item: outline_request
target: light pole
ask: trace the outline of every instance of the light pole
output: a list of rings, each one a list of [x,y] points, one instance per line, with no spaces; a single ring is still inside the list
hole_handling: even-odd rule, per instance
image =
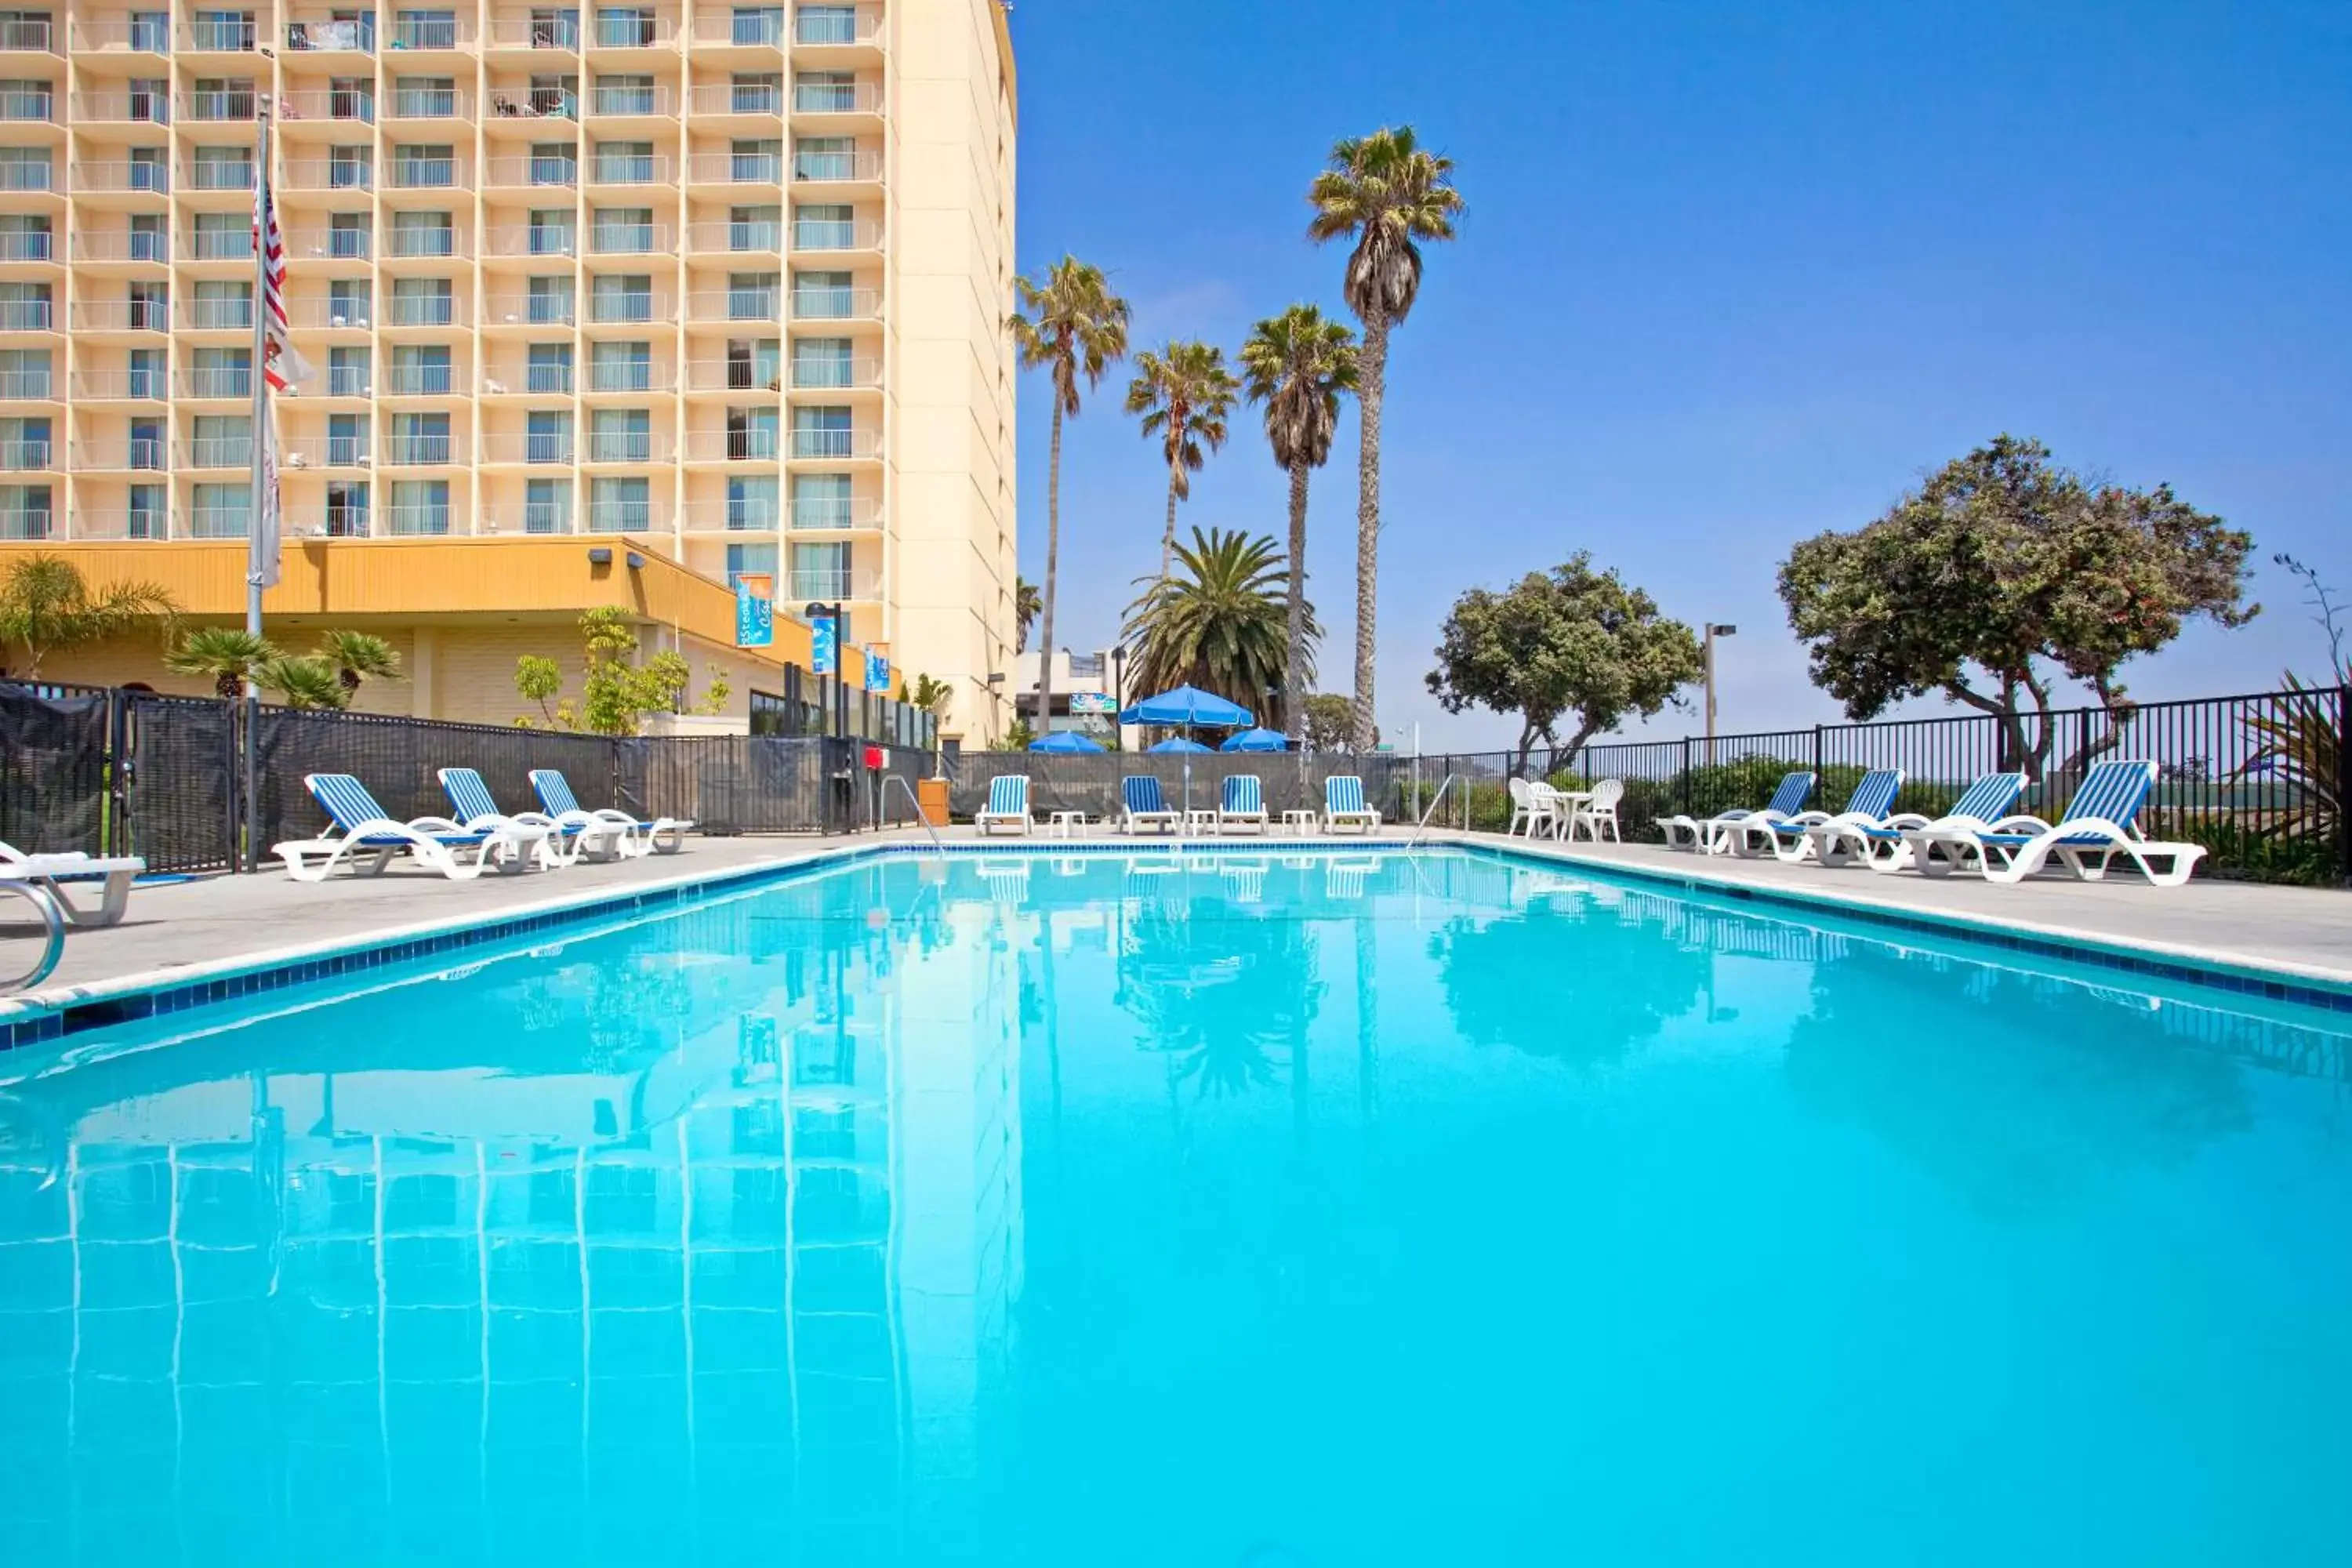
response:
[[[1124,707],[1124,687],[1123,671],[1125,650],[1123,645],[1115,645],[1109,653],[1112,674],[1114,707],[1112,717],[1112,728],[1118,748],[1123,751],[1126,745],[1124,731],[1125,727],[1118,715]]]
[[[1716,667],[1716,640],[1736,635],[1738,629],[1735,625],[1709,622],[1705,628],[1704,658],[1706,761],[1710,767],[1715,763],[1715,739],[1717,721]]]

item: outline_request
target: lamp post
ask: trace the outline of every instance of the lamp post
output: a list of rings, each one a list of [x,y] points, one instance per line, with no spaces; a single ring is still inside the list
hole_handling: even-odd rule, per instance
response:
[[[1118,715],[1124,708],[1124,691],[1123,670],[1125,653],[1124,645],[1115,645],[1109,653],[1112,674],[1114,707],[1112,716],[1114,737],[1120,750],[1125,750],[1124,725]]]
[[[1716,662],[1716,642],[1718,637],[1727,637],[1737,635],[1736,625],[1711,623],[1706,624],[1704,648],[1704,677],[1705,686],[1704,712],[1706,763],[1711,766],[1715,763],[1715,740],[1717,721]]]

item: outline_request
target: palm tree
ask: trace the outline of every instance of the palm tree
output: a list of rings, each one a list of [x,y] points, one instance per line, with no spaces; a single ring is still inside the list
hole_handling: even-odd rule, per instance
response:
[[[901,700],[929,714],[934,721],[935,757],[935,773],[943,773],[943,740],[940,731],[952,705],[954,689],[949,681],[926,674],[919,674],[902,688]]]
[[[354,631],[331,629],[322,632],[318,655],[335,671],[347,702],[361,688],[362,678],[398,679],[400,659],[389,642],[375,635]]]
[[[1310,470],[1327,462],[1339,412],[1340,394],[1357,389],[1358,355],[1352,333],[1344,324],[1326,319],[1312,304],[1295,304],[1280,315],[1259,321],[1239,353],[1250,401],[1265,405],[1265,427],[1276,465],[1286,470],[1290,479],[1287,610],[1290,683],[1284,697],[1288,735],[1295,748],[1303,740],[1307,693],[1300,672],[1307,668],[1305,575],[1306,530]]]
[[[1381,422],[1389,332],[1406,317],[1417,295],[1423,266],[1417,241],[1452,239],[1464,198],[1449,183],[1454,161],[1423,149],[1409,125],[1336,142],[1328,169],[1316,176],[1308,196],[1316,211],[1308,234],[1318,243],[1348,237],[1355,241],[1342,280],[1346,302],[1364,324],[1360,366],[1360,427],[1354,741],[1358,752],[1372,750]]]
[[[1160,353],[1147,351],[1137,356],[1138,374],[1130,384],[1125,406],[1129,414],[1141,416],[1141,434],[1160,437],[1170,473],[1160,577],[1168,576],[1174,550],[1178,501],[1189,497],[1190,475],[1202,468],[1205,453],[1221,447],[1227,436],[1227,417],[1240,386],[1225,364],[1221,348],[1204,342],[1171,341]]]
[[[1040,598],[1036,586],[1024,579],[1017,579],[1015,601],[1016,632],[1016,652],[1026,652],[1032,629],[1040,613]]]
[[[281,657],[280,650],[263,637],[239,627],[210,626],[191,629],[163,657],[164,667],[177,674],[212,678],[216,696],[232,701],[241,697],[247,677],[257,677],[261,667]]]
[[[27,659],[26,678],[37,678],[44,659],[51,653],[114,637],[155,619],[167,636],[179,608],[164,588],[148,582],[120,583],[93,593],[79,569],[64,558],[37,553],[17,560],[0,586],[0,646],[21,645]]]
[[[269,658],[256,668],[254,675],[258,685],[276,693],[285,708],[308,710],[337,710],[347,706],[352,688],[346,686],[334,664],[325,655],[279,656]]]
[[[1179,545],[1172,574],[1153,580],[1129,608],[1121,638],[1131,647],[1134,689],[1154,692],[1190,683],[1253,710],[1264,710],[1270,693],[1287,693],[1289,687],[1284,557],[1271,536],[1248,537],[1239,531],[1195,530],[1191,545]],[[1310,606],[1304,607],[1308,643],[1320,635]],[[1276,722],[1279,716],[1261,714],[1260,722]],[[1301,685],[1311,684],[1311,669],[1299,678]]]
[[[1013,286],[1024,310],[1011,316],[1008,322],[1022,365],[1049,370],[1053,384],[1053,414],[1049,450],[1048,526],[1045,579],[1042,595],[1037,724],[1040,732],[1050,729],[1054,626],[1057,581],[1059,468],[1064,419],[1080,412],[1079,378],[1082,374],[1089,389],[1097,384],[1109,365],[1125,355],[1129,309],[1126,301],[1110,291],[1101,269],[1068,255],[1050,267],[1042,283],[1016,277]]]

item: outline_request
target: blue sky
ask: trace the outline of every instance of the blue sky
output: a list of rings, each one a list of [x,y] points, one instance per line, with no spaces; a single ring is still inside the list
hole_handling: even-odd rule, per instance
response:
[[[2160,481],[2255,535],[2263,617],[2234,634],[2201,627],[2126,675],[2145,699],[2270,689],[2284,664],[2318,667],[2320,641],[2269,553],[2290,549],[2352,589],[2352,6],[2342,4],[1698,5],[1357,0],[1023,0],[1013,17],[1021,92],[1018,260],[1031,271],[1067,250],[1103,266],[1133,305],[1136,345],[1198,334],[1234,351],[1252,321],[1299,299],[1339,311],[1339,250],[1306,242],[1304,190],[1336,137],[1404,121],[1455,160],[1468,207],[1458,243],[1431,250],[1422,300],[1393,341],[1385,426],[1378,712],[1389,731],[1420,720],[1427,745],[1499,745],[1516,727],[1490,714],[1444,716],[1423,685],[1453,597],[1591,549],[1686,620],[1738,623],[1721,670],[1726,730],[1836,720],[1836,705],[1811,687],[1771,584],[1791,541],[1869,521],[1931,468],[2002,430],[2042,437],[2065,464],[2138,487]],[[1120,408],[1122,367],[1066,432],[1059,643],[1084,649],[1108,643],[1137,575],[1155,566],[1165,468]],[[1309,588],[1327,629],[1321,687],[1349,690],[1354,603],[1355,411],[1310,505]],[[1283,532],[1286,493],[1253,416],[1198,479],[1179,523]],[[1048,405],[1042,379],[1028,376],[1021,394],[1020,517],[1024,574],[1041,579],[1045,541]]]

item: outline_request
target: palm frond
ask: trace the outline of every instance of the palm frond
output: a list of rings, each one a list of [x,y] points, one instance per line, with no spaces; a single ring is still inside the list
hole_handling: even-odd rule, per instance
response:
[[[1351,309],[1364,321],[1400,321],[1407,316],[1417,295],[1422,272],[1421,242],[1452,240],[1465,200],[1452,183],[1454,160],[1422,148],[1411,126],[1400,126],[1334,143],[1329,166],[1312,182],[1307,198],[1315,210],[1308,227],[1309,237],[1319,243],[1351,237],[1356,242],[1343,277],[1343,291]]]

